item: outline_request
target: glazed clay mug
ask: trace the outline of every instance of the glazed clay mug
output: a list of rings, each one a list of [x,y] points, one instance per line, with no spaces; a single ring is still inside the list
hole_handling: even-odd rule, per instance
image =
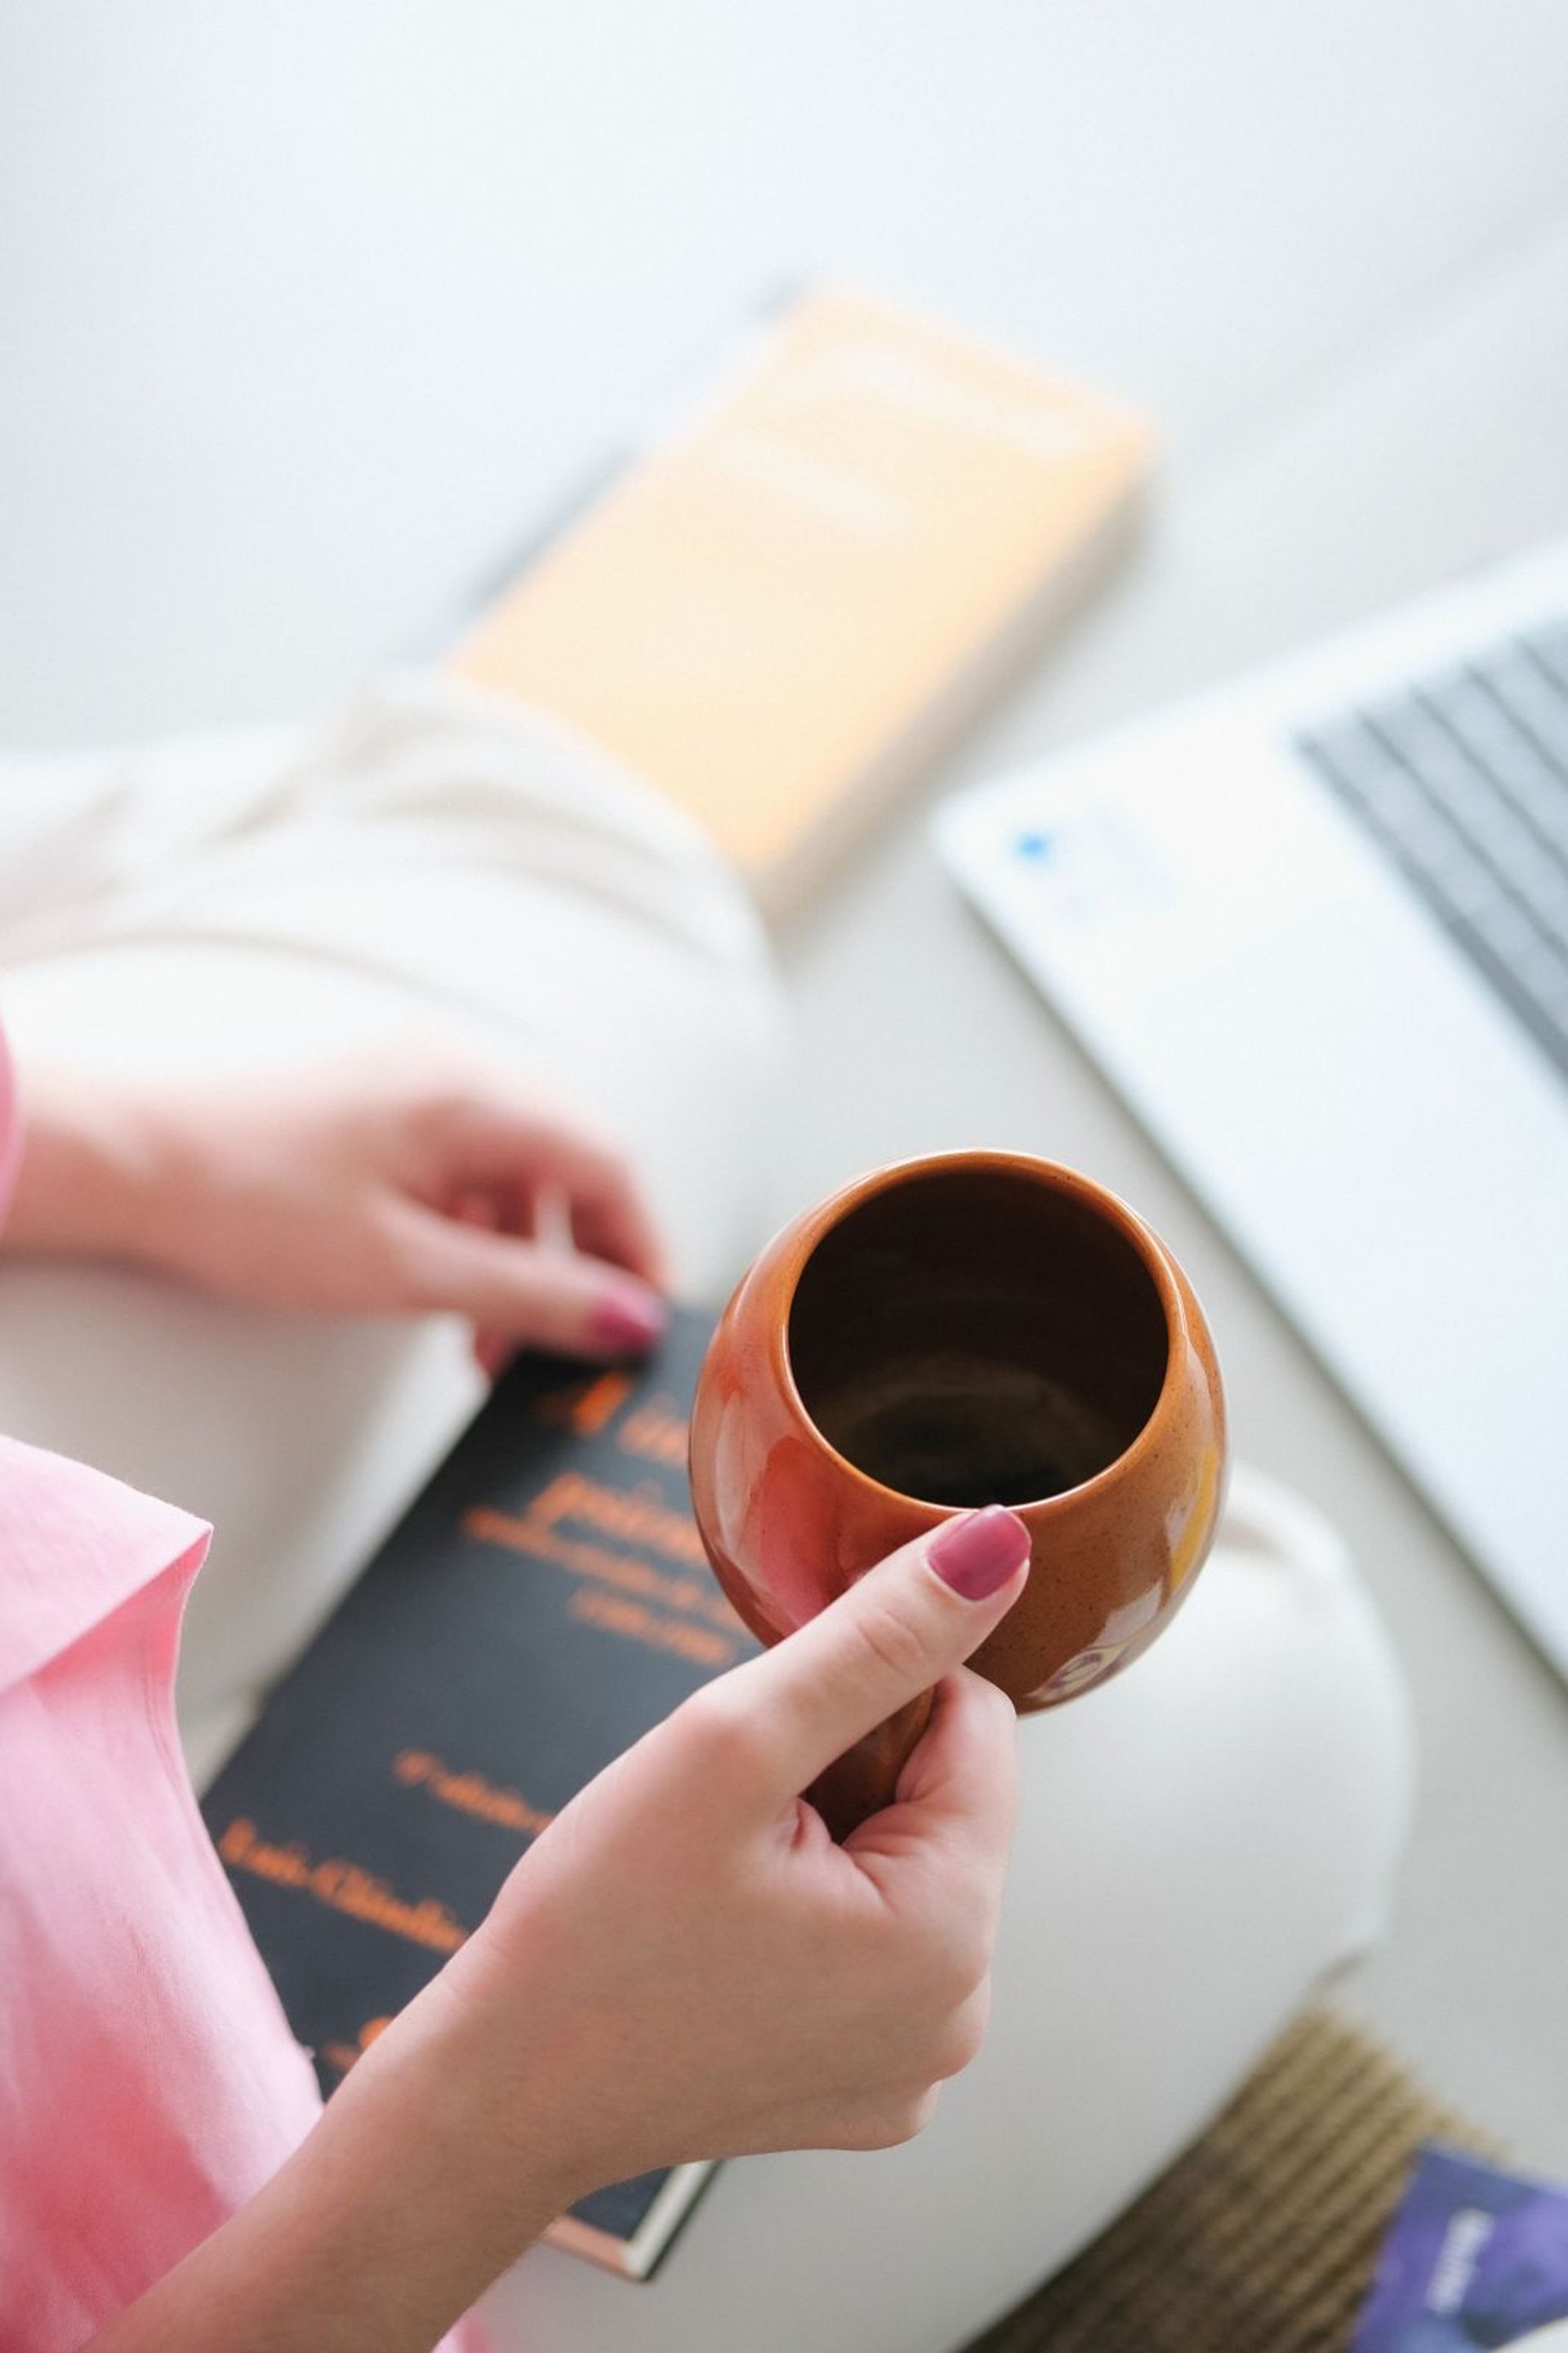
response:
[[[1026,1711],[1052,1705],[1104,1682],[1150,1644],[1188,1593],[1218,1525],[1226,1473],[1226,1414],[1215,1349],[1202,1312],[1179,1264],[1147,1225],[1114,1196],[1067,1167],[1019,1155],[973,1151],[910,1161],[868,1175],[788,1226],[762,1251],[731,1298],[705,1358],[692,1415],[690,1470],[695,1517],[718,1580],[744,1623],[766,1644],[796,1629],[885,1555],[961,1510],[999,1502],[1016,1509],[1032,1534],[1032,1569],[1024,1595],[970,1662]],[[812,1794],[839,1832],[891,1799],[899,1769],[930,1715],[929,1694],[844,1757]]]

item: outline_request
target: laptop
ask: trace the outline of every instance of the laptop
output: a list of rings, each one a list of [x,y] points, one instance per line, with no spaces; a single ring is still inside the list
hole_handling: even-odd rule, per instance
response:
[[[964,890],[1116,1085],[1551,1662],[1568,1677],[1568,541],[1470,578],[1327,645],[950,801],[936,818],[939,847]]]

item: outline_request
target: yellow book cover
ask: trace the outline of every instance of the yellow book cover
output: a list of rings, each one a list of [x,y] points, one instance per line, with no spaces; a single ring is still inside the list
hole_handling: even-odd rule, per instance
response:
[[[1148,428],[1121,406],[934,324],[852,293],[807,291],[779,315],[704,408],[629,466],[484,614],[447,659],[455,673],[535,702],[581,731],[688,809],[745,873],[770,913],[787,913],[906,778],[932,755],[1071,602],[1127,519],[1148,463]]]

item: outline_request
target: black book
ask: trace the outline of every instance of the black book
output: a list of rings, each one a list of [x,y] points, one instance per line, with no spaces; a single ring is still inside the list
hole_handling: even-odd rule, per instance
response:
[[[290,2022],[330,2094],[365,2047],[479,1923],[520,1854],[577,1790],[700,1684],[756,1649],[709,1571],[689,1509],[686,1471],[687,1420],[710,1321],[683,1313],[657,1355],[640,1366],[597,1371],[539,1356],[517,1360],[311,1645],[273,1692],[258,1722],[206,1794],[203,1812]],[[551,2228],[553,2241],[637,2279],[650,2275],[712,2168],[687,2164],[598,2189]]]

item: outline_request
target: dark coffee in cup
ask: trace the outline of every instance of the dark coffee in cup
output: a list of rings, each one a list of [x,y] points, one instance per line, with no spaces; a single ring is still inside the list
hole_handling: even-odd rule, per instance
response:
[[[938,1166],[860,1202],[818,1240],[796,1282],[787,1324],[788,1356],[803,1408],[831,1448],[881,1486],[939,1506],[1024,1505],[1065,1493],[1102,1472],[1126,1451],[1152,1415],[1167,1370],[1166,1313],[1143,1255],[1096,1209],[1010,1168]]]

